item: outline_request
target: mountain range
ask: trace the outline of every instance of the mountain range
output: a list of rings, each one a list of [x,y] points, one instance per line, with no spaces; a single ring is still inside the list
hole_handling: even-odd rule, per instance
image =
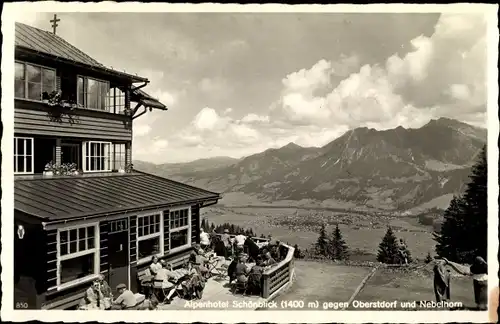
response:
[[[198,160],[187,163],[165,164],[158,165],[134,160],[134,168],[220,192],[241,192],[256,196],[265,201],[291,200],[298,201],[305,199],[316,201],[332,200],[385,209],[406,210],[461,191],[467,182],[471,167],[486,141],[487,131],[453,119],[441,118],[429,122],[419,129],[406,129],[402,127],[382,131],[366,128],[355,128],[322,147],[302,147],[294,143],[275,149],[271,149],[239,159],[224,157]]]

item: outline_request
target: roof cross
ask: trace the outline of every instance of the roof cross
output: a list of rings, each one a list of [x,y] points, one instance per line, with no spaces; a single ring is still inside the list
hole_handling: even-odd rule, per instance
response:
[[[58,22],[61,20],[57,18],[57,14],[54,14],[54,17],[51,21],[50,19],[51,24],[52,22],[53,34],[56,34],[56,29],[58,26],[57,22]]]

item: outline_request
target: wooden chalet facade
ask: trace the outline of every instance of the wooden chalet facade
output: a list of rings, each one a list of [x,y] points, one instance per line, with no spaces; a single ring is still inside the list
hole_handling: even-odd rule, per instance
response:
[[[16,22],[15,42],[14,193],[14,269],[15,279],[14,304],[34,309],[62,309],[74,307],[90,284],[99,274],[104,274],[112,289],[121,282],[137,291],[136,272],[150,264],[153,255],[175,262],[189,254],[192,244],[199,241],[200,208],[217,203],[219,194],[141,172],[132,169],[132,120],[152,109],[166,110],[165,106],[141,89],[150,82],[145,78],[113,70],[105,67],[55,34]]]

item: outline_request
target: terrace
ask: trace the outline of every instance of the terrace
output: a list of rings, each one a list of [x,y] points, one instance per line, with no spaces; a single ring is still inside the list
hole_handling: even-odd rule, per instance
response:
[[[263,276],[261,296],[249,295],[233,292],[227,274],[222,275],[214,269],[212,273],[213,275],[206,283],[202,298],[194,301],[189,301],[175,297],[171,304],[160,304],[157,309],[162,310],[201,309],[207,310],[212,309],[255,309],[263,307],[266,303],[285,291],[292,284],[292,280],[294,273],[294,248],[285,244],[279,243],[288,250],[285,258],[277,264],[264,271]],[[269,240],[261,238],[251,238],[257,243],[265,243]],[[225,264],[229,266],[229,261],[225,260]]]

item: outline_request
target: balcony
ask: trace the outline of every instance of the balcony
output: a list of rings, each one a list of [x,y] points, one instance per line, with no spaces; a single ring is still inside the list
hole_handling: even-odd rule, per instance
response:
[[[129,106],[126,98],[131,84],[118,83],[107,80],[103,80],[87,76],[79,75],[82,71],[74,69],[59,69],[21,61],[15,61],[15,98],[33,102],[41,102],[50,103],[55,98],[58,105],[66,107],[92,110],[117,114],[125,114]]]

